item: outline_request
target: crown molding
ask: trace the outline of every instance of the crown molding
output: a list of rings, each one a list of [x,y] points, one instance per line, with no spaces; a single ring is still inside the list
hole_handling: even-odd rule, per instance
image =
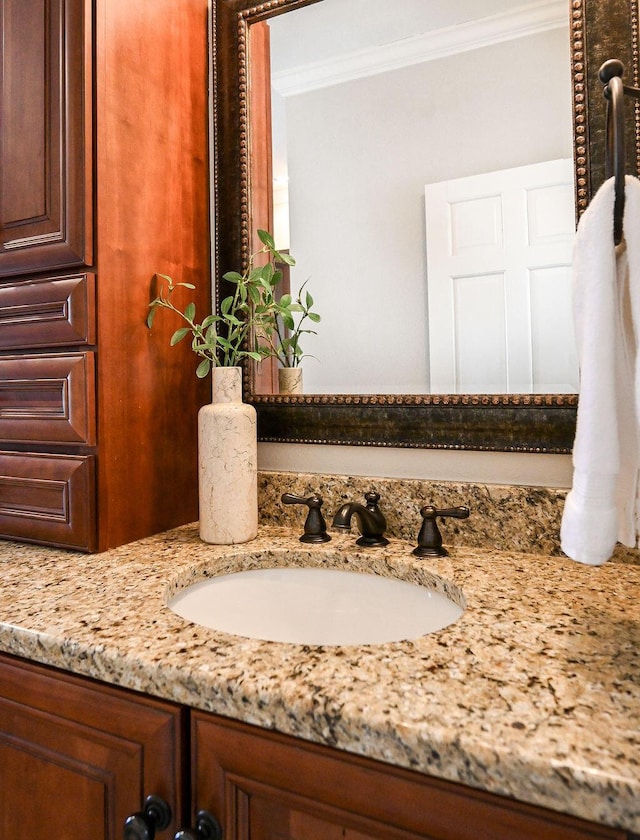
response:
[[[408,66],[449,56],[467,51],[490,46],[514,39],[568,26],[567,0],[541,0],[518,9],[439,29],[378,46],[360,50],[328,60],[305,65],[275,74],[272,80],[273,87],[282,96],[291,96]]]

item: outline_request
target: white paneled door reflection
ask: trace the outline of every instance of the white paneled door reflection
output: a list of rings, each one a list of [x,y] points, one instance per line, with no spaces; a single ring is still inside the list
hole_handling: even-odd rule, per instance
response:
[[[571,260],[574,232],[573,163],[569,158],[430,184],[425,187],[431,393],[576,393],[578,389],[578,370],[571,311]]]

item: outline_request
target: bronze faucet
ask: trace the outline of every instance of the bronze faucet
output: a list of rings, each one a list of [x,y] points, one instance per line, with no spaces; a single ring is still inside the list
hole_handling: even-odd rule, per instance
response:
[[[350,502],[343,504],[336,513],[333,519],[332,527],[341,530],[349,530],[352,517],[354,516],[361,536],[355,543],[361,546],[382,546],[387,545],[389,541],[383,536],[386,528],[386,520],[378,506],[380,495],[374,492],[369,492],[365,494],[366,507],[358,503]]]

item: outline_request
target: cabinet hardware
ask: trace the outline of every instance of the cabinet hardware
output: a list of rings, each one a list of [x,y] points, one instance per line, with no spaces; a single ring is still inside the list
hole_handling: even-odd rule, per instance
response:
[[[124,840],[154,840],[156,829],[163,830],[169,826],[172,814],[170,805],[162,798],[154,795],[150,795],[145,799],[143,811],[135,813],[127,817],[124,823],[124,829],[123,836]]]
[[[174,837],[174,840],[222,840],[223,836],[223,830],[217,818],[209,812],[205,810],[200,810],[197,815],[195,828],[183,829],[177,832]]]

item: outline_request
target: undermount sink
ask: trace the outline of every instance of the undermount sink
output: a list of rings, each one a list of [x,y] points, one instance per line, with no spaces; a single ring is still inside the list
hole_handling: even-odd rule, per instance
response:
[[[180,591],[169,600],[168,605],[178,615],[194,623],[231,634],[266,641],[316,645],[345,645],[372,644],[414,639],[441,629],[456,621],[464,609],[445,595],[431,588],[407,581],[368,573],[329,568],[278,567],[241,571],[205,579]]]

